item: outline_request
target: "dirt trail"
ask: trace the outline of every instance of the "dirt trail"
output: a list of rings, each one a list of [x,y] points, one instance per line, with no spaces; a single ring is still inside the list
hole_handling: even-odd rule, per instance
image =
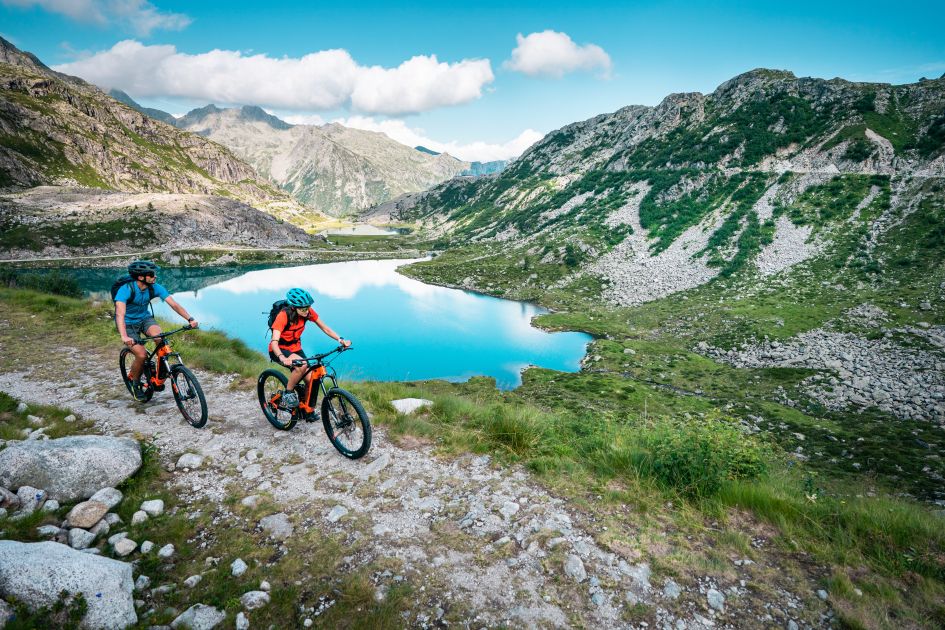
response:
[[[200,373],[212,416],[205,430],[195,430],[183,422],[169,392],[159,393],[148,405],[134,403],[119,382],[103,386],[96,374],[118,374],[102,358],[66,385],[22,372],[0,374],[0,390],[29,403],[55,403],[93,421],[104,433],[152,435],[166,466],[185,452],[197,452],[208,459],[197,471],[175,471],[176,490],[187,505],[221,504],[236,483],[245,496],[267,491],[290,517],[294,508],[323,505],[323,520],[307,526],[334,531],[358,531],[360,546],[349,559],[351,570],[385,556],[400,559],[406,572],[420,575],[431,602],[471,610],[470,626],[506,624],[517,627],[625,626],[621,613],[638,602],[657,604],[663,597],[663,584],[650,586],[647,565],[633,565],[598,546],[580,516],[520,471],[494,466],[487,457],[466,456],[451,462],[432,455],[427,447],[402,448],[390,443],[383,430],[376,430],[373,448],[364,460],[352,462],[341,457],[329,443],[320,424],[301,423],[290,432],[276,431],[263,418],[253,392],[230,388],[233,378]],[[707,627],[713,622],[694,612],[682,621],[660,607],[657,614],[671,627]],[[327,515],[337,505],[348,511],[333,523]],[[87,361],[96,359],[73,348],[63,353]],[[430,624],[443,614],[441,606],[431,606]]]

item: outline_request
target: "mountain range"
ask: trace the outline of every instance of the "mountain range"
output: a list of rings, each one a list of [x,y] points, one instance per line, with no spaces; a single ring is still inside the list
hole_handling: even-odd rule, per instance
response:
[[[354,213],[403,194],[427,189],[469,169],[471,165],[446,154],[431,155],[399,143],[382,133],[355,129],[332,123],[320,126],[288,124],[258,107],[248,107],[223,109],[210,105],[190,112],[176,121],[177,126],[226,146],[253,167],[258,174],[277,185],[299,202],[324,213],[337,216]]]
[[[943,194],[939,180],[945,173],[945,78],[898,85],[794,77],[791,72],[757,69],[728,80],[710,94],[688,93],[670,95],[655,107],[632,106],[566,126],[547,135],[495,177],[454,179],[424,192],[397,198],[366,213],[372,220],[414,221],[439,238],[442,248],[477,243],[492,253],[496,265],[518,270],[497,282],[494,266],[482,264],[484,253],[476,250],[477,265],[455,265],[449,283],[534,299],[545,290],[537,281],[563,287],[589,286],[616,304],[634,304],[739,273],[773,274],[829,251],[860,234],[854,230],[873,230],[873,241],[862,243],[839,264],[881,267],[871,256],[879,242],[905,221],[941,222]]]
[[[111,90],[111,96],[149,116],[211,139],[231,149],[262,175],[291,194],[297,201],[330,215],[354,214],[404,194],[422,191],[455,176],[478,176],[500,172],[509,161],[465,162],[420,145],[414,151],[381,133],[360,130],[333,123],[322,125],[292,125],[256,106],[221,108],[213,104],[193,110],[178,118],[166,112],[141,106],[123,91]]]

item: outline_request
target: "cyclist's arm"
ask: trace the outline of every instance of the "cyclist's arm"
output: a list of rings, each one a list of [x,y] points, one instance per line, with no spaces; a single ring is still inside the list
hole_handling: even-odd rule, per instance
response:
[[[164,300],[173,310],[190,323],[192,327],[197,328],[198,323],[195,319],[191,317],[184,307],[177,303],[173,298],[169,296]]]
[[[126,312],[126,303],[121,301],[115,301],[116,325],[120,336],[123,341],[130,338],[127,333],[125,322],[124,320]]]
[[[341,336],[334,331],[329,327],[319,318],[314,322],[326,335],[333,339],[342,343],[347,346],[351,345],[350,344],[350,340],[344,340],[343,342]]]
[[[279,360],[282,365],[289,366],[290,364],[290,360],[282,354],[279,348],[278,343],[281,337],[283,330],[273,328],[272,331],[272,338],[269,344],[269,351],[273,353]]]

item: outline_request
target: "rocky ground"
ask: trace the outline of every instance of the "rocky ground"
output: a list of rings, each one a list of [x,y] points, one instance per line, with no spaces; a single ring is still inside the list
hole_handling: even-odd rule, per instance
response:
[[[695,351],[738,367],[802,367],[828,371],[832,374],[817,374],[800,382],[804,393],[829,409],[842,410],[858,407],[875,407],[900,418],[932,421],[945,426],[945,327],[921,322],[916,326],[890,327],[885,326],[886,315],[881,309],[865,304],[848,311],[843,317],[820,328],[803,333],[786,342],[773,341],[727,350],[711,347],[702,342]],[[876,330],[879,334],[874,338],[840,329],[849,326]]]
[[[405,580],[413,584],[416,601],[403,625],[419,627],[641,627],[654,622],[661,628],[829,626],[831,613],[815,594],[817,587],[805,580],[792,583],[803,591],[799,594],[780,584],[755,591],[753,561],[737,557],[725,580],[696,573],[677,580],[653,576],[646,553],[600,542],[608,529],[595,523],[594,515],[549,492],[526,472],[495,465],[488,456],[437,457],[427,445],[411,438],[393,444],[383,430],[376,430],[373,448],[363,461],[348,461],[333,450],[319,424],[300,424],[290,432],[274,431],[261,416],[253,390],[232,388],[234,377],[199,374],[210,403],[211,420],[205,430],[195,430],[183,422],[168,392],[143,405],[133,402],[119,382],[104,384],[94,369],[73,376],[67,385],[27,370],[0,374],[0,390],[31,404],[55,401],[109,436],[148,436],[159,450],[163,467],[172,472],[172,489],[191,518],[210,512],[219,527],[244,527],[247,516],[226,502],[236,496],[244,506],[271,499],[277,507],[254,524],[276,550],[285,548],[284,540],[312,530],[342,535],[350,550],[341,571],[353,571],[385,559],[399,568],[374,574],[375,597],[381,602],[390,588]],[[139,619],[145,619],[165,586],[159,573],[143,577],[136,570]],[[308,627],[333,601],[298,601],[299,623]],[[214,618],[220,612],[201,608],[177,612]],[[237,560],[221,548],[213,552],[226,567]],[[200,533],[200,546],[213,545],[215,531]],[[104,356],[99,358],[101,375],[115,372]],[[254,602],[243,604],[244,621],[252,621]],[[766,536],[758,535],[751,544],[758,550],[766,545]],[[78,349],[66,350],[62,357],[80,357]],[[152,554],[160,549],[163,541],[153,541]],[[143,551],[139,548],[128,556],[133,561]]]

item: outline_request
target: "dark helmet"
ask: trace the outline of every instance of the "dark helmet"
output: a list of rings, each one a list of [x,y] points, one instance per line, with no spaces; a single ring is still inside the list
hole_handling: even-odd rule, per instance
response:
[[[308,307],[312,305],[314,301],[313,297],[305,290],[300,288],[293,288],[288,291],[286,295],[286,300],[289,305],[293,307],[300,308]]]
[[[133,278],[144,275],[156,275],[159,269],[160,268],[151,261],[141,260],[137,260],[128,265],[128,274]]]

